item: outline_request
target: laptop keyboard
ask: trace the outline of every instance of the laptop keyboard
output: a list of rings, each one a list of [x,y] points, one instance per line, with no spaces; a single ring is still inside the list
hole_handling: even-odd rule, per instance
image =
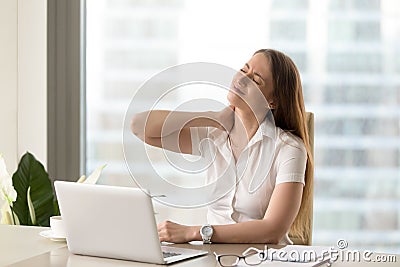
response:
[[[163,257],[166,258],[174,256],[182,255],[180,253],[168,252],[163,252]]]

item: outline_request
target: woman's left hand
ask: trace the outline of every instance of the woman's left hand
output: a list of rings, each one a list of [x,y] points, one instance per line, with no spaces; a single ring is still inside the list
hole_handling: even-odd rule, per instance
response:
[[[159,238],[161,242],[183,243],[185,243],[194,240],[195,234],[196,233],[195,226],[189,226],[181,225],[170,221],[166,221],[159,224],[158,225],[158,232]]]

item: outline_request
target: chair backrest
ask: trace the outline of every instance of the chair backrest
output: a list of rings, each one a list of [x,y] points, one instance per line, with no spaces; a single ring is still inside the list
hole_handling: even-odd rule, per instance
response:
[[[303,241],[302,239],[293,235],[289,232],[289,236],[292,241],[297,245],[311,245],[312,241],[312,232],[313,210],[313,187],[314,181],[313,171],[311,177],[309,177],[309,183],[310,181],[312,186],[311,191],[311,195],[309,199],[309,202],[305,204],[310,206],[308,217],[309,217],[311,221],[309,229],[306,229],[307,232],[303,235],[309,238]],[[310,149],[311,149],[312,156],[314,156],[314,114],[310,112],[307,112],[306,115],[307,125],[309,136]]]

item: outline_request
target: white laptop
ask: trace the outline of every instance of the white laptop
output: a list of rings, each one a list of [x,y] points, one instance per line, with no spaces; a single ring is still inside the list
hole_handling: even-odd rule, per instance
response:
[[[207,251],[161,246],[158,235],[151,197],[140,189],[136,188],[84,184],[80,183],[56,181],[55,186],[58,201],[62,218],[65,223],[68,249],[71,253],[85,255],[127,260],[161,264],[167,264],[186,259],[208,254]]]

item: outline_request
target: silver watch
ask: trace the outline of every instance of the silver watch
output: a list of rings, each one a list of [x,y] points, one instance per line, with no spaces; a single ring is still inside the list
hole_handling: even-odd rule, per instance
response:
[[[211,239],[213,234],[213,229],[211,225],[209,224],[205,224],[207,225],[203,225],[200,230],[200,234],[202,238],[203,242],[203,244],[209,244],[211,243]]]

